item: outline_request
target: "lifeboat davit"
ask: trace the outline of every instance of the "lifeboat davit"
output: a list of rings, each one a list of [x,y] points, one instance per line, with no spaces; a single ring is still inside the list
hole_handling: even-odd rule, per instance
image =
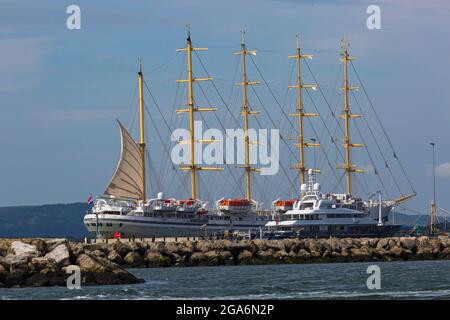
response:
[[[190,213],[194,213],[198,210],[200,206],[198,202],[198,201],[195,200],[191,198],[190,198],[186,200],[178,200],[177,203],[177,211],[182,212]]]
[[[292,210],[294,203],[298,200],[292,199],[288,200],[277,200],[273,202],[273,208],[275,212],[280,213],[284,213],[288,211],[288,210]]]
[[[222,199],[217,201],[217,206],[218,210],[224,213],[246,213],[250,211],[253,205],[252,201],[245,199]]]

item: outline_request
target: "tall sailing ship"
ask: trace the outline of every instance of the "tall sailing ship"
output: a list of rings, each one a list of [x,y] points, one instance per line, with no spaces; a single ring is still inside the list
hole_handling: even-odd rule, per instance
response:
[[[197,198],[197,171],[218,171],[224,168],[207,167],[199,166],[195,160],[195,143],[213,143],[217,141],[196,139],[194,115],[197,112],[215,111],[215,108],[200,108],[195,105],[193,85],[195,81],[212,80],[212,78],[193,78],[192,52],[207,50],[206,48],[193,48],[189,31],[186,48],[178,49],[187,53],[187,63],[188,67],[187,78],[176,82],[188,83],[188,108],[177,110],[178,114],[189,113],[189,141],[178,141],[189,144],[190,154],[190,163],[179,168],[184,171],[190,171],[191,181],[191,198],[183,200],[178,200],[174,198],[164,198],[163,193],[159,192],[157,198],[151,199],[146,198],[145,134],[144,115],[143,80],[142,67],[138,73],[139,95],[140,131],[140,142],[137,144],[119,121],[119,127],[121,135],[121,149],[120,158],[115,172],[108,187],[102,196],[97,198],[91,212],[85,215],[84,224],[92,234],[102,237],[111,237],[118,233],[122,236],[142,238],[146,237],[197,236],[204,235],[206,231],[210,233],[219,233],[231,231],[260,232],[262,228],[269,219],[270,215],[248,209],[242,210],[233,206],[237,202],[242,206],[247,207],[239,200],[218,200],[219,210],[208,211],[207,202]],[[252,201],[247,202],[253,206]]]
[[[208,202],[198,198],[197,175],[199,171],[222,171],[221,167],[200,166],[195,156],[195,144],[211,144],[219,142],[215,139],[205,140],[195,136],[195,114],[201,112],[215,112],[217,108],[201,108],[196,105],[194,95],[194,82],[212,80],[209,76],[205,78],[194,78],[192,56],[193,51],[204,51],[208,48],[193,48],[189,30],[186,47],[176,51],[186,52],[187,60],[187,78],[176,82],[188,84],[188,108],[176,110],[177,114],[189,114],[189,140],[178,142],[189,146],[189,163],[181,165],[179,169],[190,174],[190,198],[182,200],[166,197],[160,191],[155,198],[147,199],[146,179],[144,105],[143,84],[144,82],[141,65],[138,72],[140,129],[140,141],[136,142],[122,124],[118,122],[121,138],[121,152],[117,167],[110,182],[103,195],[97,198],[91,212],[85,215],[84,222],[88,230],[97,237],[110,237],[116,234],[127,237],[140,237],[197,236],[228,231],[243,231],[251,233],[260,233],[264,227],[273,230],[303,230],[302,236],[357,235],[376,236],[391,235],[399,228],[385,225],[389,213],[394,206],[413,197],[415,193],[391,200],[382,200],[380,191],[378,200],[364,199],[352,195],[352,175],[363,171],[351,163],[351,149],[364,146],[350,140],[350,120],[360,116],[351,113],[348,101],[348,91],[357,89],[348,85],[347,63],[353,59],[348,54],[347,40],[343,41],[342,61],[344,68],[344,78],[342,90],[344,96],[342,117],[344,121],[344,136],[345,163],[336,168],[345,170],[346,184],[346,193],[321,193],[314,181],[315,175],[320,174],[321,170],[308,166],[305,155],[305,148],[314,147],[322,147],[320,143],[306,141],[304,137],[304,119],[308,117],[319,117],[319,113],[306,113],[303,103],[302,89],[318,89],[318,84],[306,84],[302,82],[301,71],[301,59],[311,59],[313,55],[301,53],[298,35],[296,54],[288,57],[296,60],[297,74],[297,82],[288,88],[296,89],[297,95],[296,113],[290,115],[298,120],[298,136],[294,138],[299,151],[299,162],[292,167],[299,172],[300,195],[287,200],[279,199],[273,201],[271,210],[264,211],[258,202],[252,198],[252,173],[260,171],[250,164],[250,145],[254,142],[249,139],[249,116],[259,114],[250,108],[247,92],[249,86],[260,83],[248,80],[246,64],[246,55],[256,55],[256,50],[247,49],[245,42],[245,31],[241,35],[241,50],[235,54],[241,56],[242,74],[242,81],[236,84],[242,87],[242,108],[245,154],[245,163],[241,166],[245,171],[245,197],[237,198],[222,198],[216,201],[215,206],[208,208]],[[327,221],[328,216],[338,218],[347,218],[338,223],[332,219]],[[300,220],[315,220],[307,223]],[[339,226],[339,232],[333,232]],[[345,227],[338,224],[344,222]]]

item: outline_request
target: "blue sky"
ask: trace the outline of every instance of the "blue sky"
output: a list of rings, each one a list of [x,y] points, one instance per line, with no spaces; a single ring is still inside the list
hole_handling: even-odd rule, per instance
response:
[[[255,59],[281,102],[289,78],[290,65],[286,58],[289,51],[295,49],[295,33],[301,32],[303,49],[316,55],[311,64],[326,94],[330,97],[337,71],[341,37],[347,35],[351,44],[350,50],[358,59],[355,64],[407,171],[419,195],[408,206],[425,211],[431,197],[431,156],[430,141],[436,141],[438,201],[443,208],[450,208],[450,200],[447,194],[450,184],[450,129],[448,125],[450,117],[450,46],[448,39],[450,28],[450,4],[443,0],[427,1],[412,0],[388,1],[277,1],[273,0],[189,1],[16,1],[0,0],[0,151],[0,206],[84,201],[90,193],[101,194],[110,178],[118,153],[118,135],[115,118],[129,124],[133,116],[133,99],[138,55],[143,58],[145,75],[159,104],[168,116],[178,101],[174,101],[175,83],[183,57],[175,53],[175,49],[184,46],[187,24],[191,25],[193,42],[211,49],[201,55],[223,94],[228,97],[236,61],[232,53],[238,49],[241,29],[247,29],[248,46],[260,49]],[[67,30],[66,25],[66,7],[74,3],[81,7],[81,30]],[[368,30],[366,26],[366,7],[377,3],[381,9],[381,30]],[[270,94],[261,86],[261,96],[274,113],[278,111]],[[156,143],[152,151],[156,168],[166,159]],[[162,180],[166,193],[176,193],[174,186]],[[268,197],[287,196],[270,189]],[[318,108],[325,108],[325,103],[317,97]],[[219,99],[215,96],[212,101],[224,109]],[[254,79],[259,78],[255,70],[250,70]],[[369,165],[361,158],[362,166]],[[212,195],[220,198],[220,191]]]

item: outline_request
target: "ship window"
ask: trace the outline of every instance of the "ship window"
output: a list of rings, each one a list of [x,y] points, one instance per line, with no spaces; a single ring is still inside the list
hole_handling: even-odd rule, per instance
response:
[[[120,222],[119,227],[122,227],[122,223],[121,224]]]

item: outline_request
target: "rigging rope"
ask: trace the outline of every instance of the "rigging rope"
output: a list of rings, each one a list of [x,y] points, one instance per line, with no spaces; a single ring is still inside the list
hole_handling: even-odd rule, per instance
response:
[[[144,101],[144,106],[146,111],[152,122],[152,123],[156,130],[158,137],[162,143],[163,147],[164,150],[168,158],[170,159],[170,153],[168,149],[167,148],[168,144],[164,143],[164,139],[162,138],[157,125],[154,123],[150,112],[148,108],[146,103]],[[149,88],[145,80],[144,82],[145,86],[152,99],[152,100],[158,111],[164,123],[170,132],[170,127],[161,111],[159,106]],[[175,167],[173,163],[172,164],[172,168],[178,177],[181,175]],[[168,163],[172,161],[166,161]],[[187,186],[186,184],[186,188],[188,188]]]
[[[350,63],[359,82],[362,88],[371,108],[375,115],[378,122],[391,149],[393,154],[393,156],[397,161],[405,177],[408,182],[410,187],[414,194],[416,192],[405,170],[396,153],[392,143],[379,117],[369,96],[368,95],[364,85],[352,61],[350,61]]]
[[[199,82],[198,86],[204,97],[209,107],[212,107],[212,105],[205,92],[203,88]],[[240,186],[234,173],[230,168],[228,165],[225,167],[228,168],[234,181],[237,186]],[[218,116],[216,112],[213,112],[215,117],[217,120],[223,131],[223,132],[227,132],[226,131]],[[209,129],[209,125],[208,124],[205,120],[202,114],[200,112],[201,117],[203,121],[206,125],[207,129]],[[223,156],[223,160],[224,164],[227,164],[226,159],[226,155],[224,153]],[[223,175],[223,172],[221,172],[219,173]],[[213,184],[216,186],[217,186],[217,184]]]
[[[363,120],[373,139],[381,156],[382,157],[385,164],[386,169],[388,170],[395,184],[397,189],[402,196],[403,196],[403,192],[402,192],[394,175],[384,155],[373,131],[369,124],[367,119],[364,115],[364,114],[363,110],[358,101],[354,92],[352,92],[352,94],[360,113],[361,113]],[[369,152],[366,145],[365,144],[365,142],[363,142],[367,150],[368,154]]]

